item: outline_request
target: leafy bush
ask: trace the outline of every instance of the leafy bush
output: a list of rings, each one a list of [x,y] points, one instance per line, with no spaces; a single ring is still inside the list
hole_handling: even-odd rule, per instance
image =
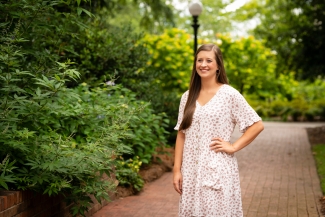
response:
[[[298,121],[317,121],[325,119],[325,103],[324,99],[325,87],[325,81],[319,78],[313,82],[297,81],[289,83],[289,79],[287,85],[291,84],[290,89],[285,93],[279,93],[275,96],[264,101],[256,99],[253,94],[248,95],[248,100],[250,103],[262,117],[269,118],[279,118],[283,121],[289,121],[287,120]]]
[[[128,149],[129,151],[123,155],[127,159],[131,159],[136,157],[141,162],[148,164],[151,162],[153,155],[157,153],[157,148],[161,148],[167,144],[166,137],[168,133],[165,129],[169,121],[164,113],[155,114],[152,108],[150,103],[136,99],[136,93],[135,93],[119,85],[110,88],[114,88],[114,95],[110,95],[109,102],[101,99],[97,99],[103,104],[109,103],[109,105],[113,104],[122,103],[120,106],[124,109],[131,111],[138,111],[138,112],[128,116],[128,137],[124,138],[122,142]],[[92,90],[96,92],[96,88]]]
[[[54,194],[63,193],[69,201],[74,202],[74,214],[84,212],[91,201],[88,195],[93,194],[99,201],[103,198],[108,199],[108,191],[113,189],[113,183],[101,180],[101,174],[109,175],[113,167],[113,157],[128,150],[120,141],[128,136],[127,124],[129,119],[136,111],[121,108],[121,102],[109,106],[100,104],[111,91],[107,90],[92,92],[93,100],[82,101],[88,97],[86,92],[78,92],[65,88],[65,83],[69,78],[75,79],[80,75],[77,71],[68,68],[69,62],[67,64],[59,63],[58,69],[50,77],[44,76],[38,77],[27,71],[20,71],[21,64],[20,60],[23,56],[16,45],[10,40],[5,44],[1,45],[0,55],[2,60],[0,77],[2,84],[0,95],[3,100],[0,106],[1,121],[0,126],[1,135],[0,140],[0,159],[5,158],[7,153],[16,162],[15,166],[19,168],[13,171],[16,177],[16,183],[7,183],[10,189],[31,189],[51,195]],[[100,114],[102,118],[98,118]]]
[[[148,164],[151,162],[153,154],[157,154],[156,153],[157,148],[165,146],[167,142],[166,137],[169,133],[164,129],[168,126],[169,121],[164,113],[158,114],[153,114],[153,110],[149,107],[149,103],[141,101],[139,105],[137,101],[132,101],[128,104],[138,110],[140,105],[142,108],[141,113],[136,116],[132,116],[129,121],[132,134],[129,138],[124,140],[124,144],[131,148],[132,148],[133,152],[132,156],[138,156],[141,162]]]
[[[1,174],[0,183],[3,188],[10,189],[29,189],[49,194],[63,194],[69,202],[74,202],[73,213],[83,214],[91,202],[89,195],[93,194],[98,200],[108,199],[108,192],[115,187],[113,181],[102,180],[101,176],[105,174],[109,176],[116,165],[116,157],[125,154],[132,156],[138,153],[143,159],[148,161],[150,153],[154,150],[154,146],[163,145],[166,132],[156,124],[164,122],[164,115],[152,115],[148,103],[141,104],[130,91],[120,86],[105,86],[91,88],[85,83],[77,86],[78,80],[82,75],[77,70],[70,67],[73,63],[69,60],[62,62],[67,57],[64,53],[75,52],[66,41],[82,33],[81,29],[86,27],[78,16],[64,11],[78,11],[83,10],[60,1],[37,1],[11,1],[0,5],[1,14],[0,59],[0,95],[1,99],[0,108],[0,146]],[[148,126],[151,130],[139,132],[136,135],[151,138],[142,144],[154,141],[147,149],[136,148],[140,139],[133,135],[133,129],[141,130],[147,126],[137,126],[141,123]],[[77,88],[67,88],[68,84]],[[81,68],[76,63],[74,67]],[[133,146],[137,151],[132,151]],[[150,135],[145,134],[150,131]]]
[[[143,40],[146,44],[152,56],[147,63],[152,68],[160,72],[159,76],[157,77],[155,81],[157,84],[162,86],[164,91],[169,92],[175,91],[180,95],[188,89],[193,61],[193,50],[191,46],[192,41],[189,34],[188,35],[185,31],[173,28],[174,29],[166,29],[163,34],[159,35],[146,35]]]
[[[108,175],[112,172],[114,156],[126,153],[132,154],[131,148],[142,147],[144,143],[137,143],[142,140],[136,136],[148,138],[145,142],[152,142],[147,149],[136,149],[135,153],[139,153],[145,161],[149,161],[151,155],[155,150],[155,145],[163,145],[165,131],[156,124],[163,118],[154,116],[146,119],[150,110],[142,111],[147,105],[141,105],[130,93],[130,98],[121,94],[129,93],[131,92],[118,86],[111,86],[103,88],[96,88],[90,91],[86,84],[81,85],[76,89],[65,89],[66,77],[75,79],[80,75],[77,71],[68,68],[70,62],[60,63],[57,72],[50,77],[43,76],[39,78],[26,71],[20,73],[19,50],[11,54],[10,58],[16,60],[15,64],[9,67],[10,60],[5,58],[5,52],[0,53],[4,61],[2,66],[8,65],[9,73],[2,70],[1,77],[3,84],[0,94],[4,100],[1,105],[1,118],[0,129],[3,135],[0,139],[1,149],[1,158],[4,158],[3,154],[8,153],[16,161],[19,169],[15,171],[17,178],[15,185],[10,185],[10,189],[31,189],[50,194],[64,193],[69,201],[74,202],[74,213],[83,213],[91,201],[88,195],[93,193],[98,200],[102,198],[108,199],[107,192],[113,189],[113,183],[101,180],[101,175],[105,173]],[[150,130],[133,135],[132,129],[140,130],[149,126]],[[6,46],[16,48],[11,43]],[[131,132],[127,127],[131,123]],[[24,85],[24,91],[19,85]],[[137,125],[142,122],[147,125]],[[126,140],[129,144],[123,145]],[[154,142],[154,138],[160,139]]]
[[[324,112],[325,108],[325,100],[324,102],[325,94],[325,79],[318,78],[313,81],[314,82],[302,81],[298,83],[300,84],[293,88],[295,94],[292,101],[290,105],[293,111],[293,119],[296,120],[300,119],[301,120],[307,120],[311,121],[316,120],[325,120],[325,114]]]
[[[91,201],[88,194],[94,194],[98,200],[102,198],[108,199],[107,191],[113,190],[113,183],[101,180],[101,175],[105,173],[109,176],[115,163],[113,157],[125,153],[133,154],[131,147],[135,149],[134,153],[141,155],[144,161],[148,162],[157,145],[163,145],[165,132],[158,122],[163,118],[155,115],[150,118],[150,110],[143,111],[148,105],[139,102],[134,98],[125,96],[129,91],[118,86],[112,86],[104,88],[95,88],[91,92],[86,84],[80,85],[76,90],[64,88],[65,76],[73,78],[78,75],[77,71],[68,69],[68,64],[60,63],[61,73],[55,74],[50,78],[38,78],[27,72],[18,73],[17,69],[10,73],[3,73],[2,77],[4,84],[1,94],[5,99],[1,105],[1,119],[0,129],[3,135],[0,140],[1,146],[1,153],[9,153],[16,162],[19,169],[15,171],[17,178],[15,185],[10,184],[10,189],[32,189],[51,195],[61,193],[65,194],[67,199],[75,204],[75,213],[85,211]],[[29,92],[21,90],[18,85],[20,80],[26,80],[25,87]],[[6,90],[16,90],[13,96],[8,95]],[[142,148],[149,141],[151,146]],[[133,183],[139,189],[141,185]],[[130,122],[132,129],[127,129]],[[137,134],[131,131],[137,129]]]

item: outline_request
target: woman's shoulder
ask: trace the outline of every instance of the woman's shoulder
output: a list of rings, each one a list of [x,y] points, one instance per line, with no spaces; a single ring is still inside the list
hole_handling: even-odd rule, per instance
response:
[[[188,90],[183,93],[181,98],[183,99],[187,99],[189,94],[189,90]]]
[[[239,91],[230,85],[228,84],[224,84],[223,87],[225,93],[232,96],[240,94]]]

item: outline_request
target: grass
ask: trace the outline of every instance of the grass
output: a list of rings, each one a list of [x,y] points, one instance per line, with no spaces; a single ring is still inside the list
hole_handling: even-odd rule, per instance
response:
[[[313,144],[312,149],[316,163],[318,175],[319,175],[321,187],[324,196],[325,192],[325,144],[317,144],[319,145],[314,145]]]

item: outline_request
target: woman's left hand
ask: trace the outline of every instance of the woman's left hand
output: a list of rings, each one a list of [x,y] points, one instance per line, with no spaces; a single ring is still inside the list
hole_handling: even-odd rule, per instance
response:
[[[213,138],[211,141],[213,142],[210,145],[210,150],[211,150],[217,153],[218,152],[226,152],[228,154],[234,154],[235,152],[235,148],[227,141],[222,140],[224,139],[218,138]]]

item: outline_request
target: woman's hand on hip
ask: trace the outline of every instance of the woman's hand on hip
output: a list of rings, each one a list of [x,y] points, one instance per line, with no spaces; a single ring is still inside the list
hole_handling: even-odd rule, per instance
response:
[[[210,145],[210,150],[211,150],[217,153],[218,152],[226,152],[228,154],[234,154],[236,150],[235,149],[231,144],[231,143],[220,138],[214,138],[210,141],[212,141]]]
[[[174,174],[173,177],[173,185],[175,190],[180,194],[182,194],[182,175],[180,171],[175,172],[172,174]]]

